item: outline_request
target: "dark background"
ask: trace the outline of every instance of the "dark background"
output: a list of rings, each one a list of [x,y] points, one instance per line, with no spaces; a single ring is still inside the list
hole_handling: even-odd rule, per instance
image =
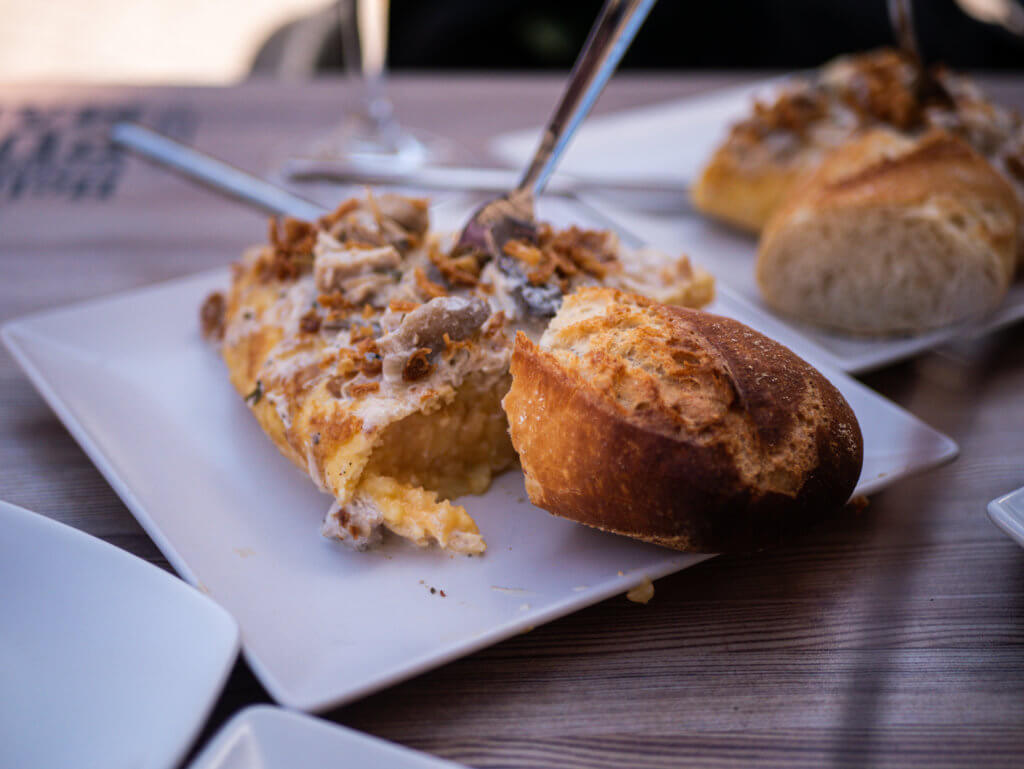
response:
[[[885,0],[659,0],[624,60],[623,68],[665,69],[794,68],[813,66],[842,53],[893,43]],[[565,69],[571,66],[603,1],[597,0],[392,0],[389,61],[392,69],[514,70]],[[1001,28],[976,21],[964,13],[953,0],[915,0],[914,8],[919,40],[926,60],[941,60],[955,67],[990,69],[1021,69],[1024,65],[1024,42]],[[340,46],[327,44],[318,57],[317,69],[321,71],[341,68]]]

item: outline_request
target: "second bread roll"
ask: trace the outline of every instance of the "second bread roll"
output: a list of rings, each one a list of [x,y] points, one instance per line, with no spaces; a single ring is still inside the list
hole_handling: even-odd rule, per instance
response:
[[[913,333],[957,322],[989,311],[1003,300],[1014,274],[1019,211],[1012,188],[989,163],[961,140],[939,130],[919,139],[911,139],[879,128],[835,150],[770,219],[762,235],[756,265],[757,280],[765,301],[778,311],[812,323],[847,332],[866,334]]]

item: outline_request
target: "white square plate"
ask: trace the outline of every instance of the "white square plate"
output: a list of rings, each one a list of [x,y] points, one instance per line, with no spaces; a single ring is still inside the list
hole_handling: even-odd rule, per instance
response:
[[[617,203],[610,195],[589,194],[584,200],[621,226],[642,234],[646,242],[672,252],[683,251],[713,271],[722,288],[761,314],[772,316],[804,340],[801,350],[850,373],[861,373],[914,355],[960,336],[986,333],[1024,318],[1024,279],[1019,278],[998,310],[975,323],[956,326],[914,336],[873,339],[830,333],[795,320],[780,318],[762,300],[753,274],[757,238],[702,217],[681,201],[675,200],[679,215],[651,215]],[[679,183],[696,180],[706,160],[725,136],[730,125],[749,112],[752,97],[771,94],[783,82],[780,78],[722,90],[692,98],[605,115],[589,120],[580,130],[559,166],[562,172],[583,178],[629,181],[648,179]],[[492,142],[492,151],[504,161],[518,167],[526,163],[535,149],[538,131],[534,129],[501,135]],[[652,194],[648,202],[663,210],[669,204]]]
[[[248,707],[226,723],[187,769],[315,769],[381,767],[389,769],[459,769],[459,765],[379,739],[333,723],[266,705]]]
[[[29,377],[177,570],[232,612],[241,627],[244,655],[276,701],[297,709],[317,711],[344,703],[528,629],[703,560],[707,555],[683,554],[589,529],[547,514],[527,502],[520,471],[504,474],[485,495],[460,499],[478,523],[490,547],[483,558],[455,557],[393,541],[376,551],[358,554],[318,535],[328,500],[272,446],[229,383],[223,362],[199,337],[196,311],[205,295],[228,284],[226,269],[22,319],[4,328],[4,339]],[[823,368],[855,409],[865,436],[865,460],[858,493],[871,493],[907,474],[953,458],[956,444],[843,374]],[[540,213],[557,224],[596,222],[579,204],[551,199]],[[722,298],[716,310],[756,323],[743,306]],[[435,226],[452,226],[464,212],[452,212]]]
[[[1024,547],[1024,487],[991,501],[987,508],[990,519],[1010,537]]]
[[[40,515],[0,502],[0,688],[0,767],[135,767],[139,769],[171,769],[179,764],[221,690],[238,652],[238,627],[226,611],[172,575],[105,542]]]

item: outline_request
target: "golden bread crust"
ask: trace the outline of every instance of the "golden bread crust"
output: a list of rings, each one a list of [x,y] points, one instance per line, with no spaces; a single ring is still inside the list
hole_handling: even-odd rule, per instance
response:
[[[760,232],[774,212],[793,189],[820,161],[820,151],[813,147],[800,148],[784,163],[766,160],[753,166],[741,160],[736,147],[728,143],[717,149],[699,176],[692,191],[692,200],[697,209],[728,224],[753,233]]]
[[[654,304],[638,297],[607,289],[585,289],[569,297],[539,346],[519,335],[512,357],[513,386],[503,402],[532,502],[550,512],[591,526],[683,550],[710,552],[757,549],[773,544],[837,512],[852,493],[862,464],[862,441],[857,421],[845,400],[822,375],[784,347],[737,322],[696,311]]]
[[[989,198],[1004,209],[1015,208],[1015,196],[1010,184],[978,153],[962,139],[938,129],[915,139],[908,139],[885,129],[877,129],[861,135],[828,155],[818,170],[799,187],[801,201],[787,200],[784,209],[808,204],[807,195],[820,205],[838,204],[889,205],[897,206],[919,203],[941,192],[951,197]]]

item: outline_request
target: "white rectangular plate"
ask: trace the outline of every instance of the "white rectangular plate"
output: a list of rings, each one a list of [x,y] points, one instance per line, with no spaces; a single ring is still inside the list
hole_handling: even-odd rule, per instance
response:
[[[19,320],[3,329],[6,342],[30,378],[180,574],[226,607],[240,623],[245,656],[276,701],[299,710],[319,711],[356,698],[543,623],[703,560],[707,555],[683,554],[592,530],[551,516],[527,502],[520,471],[506,474],[483,496],[460,499],[478,523],[490,547],[483,558],[457,557],[392,541],[377,551],[359,554],[318,535],[329,501],[273,447],[229,383],[223,362],[198,336],[197,309],[208,292],[228,285],[225,269]],[[870,493],[910,473],[955,457],[956,444],[845,375],[825,366],[824,373],[839,387],[859,417],[865,437],[865,461],[858,492]],[[547,201],[540,214],[559,224],[595,222],[578,203]],[[716,310],[755,323],[744,305],[721,299]],[[435,226],[451,225],[463,212],[455,212]]]
[[[0,692],[0,767],[136,767],[140,769],[171,769],[178,765],[214,703],[238,654],[238,627],[226,611],[172,575],[105,542],[39,515],[0,501]]]
[[[386,767],[390,769],[457,769],[462,766],[315,718],[264,705],[247,707],[226,723],[187,769],[292,769],[299,767],[323,769],[338,768]]]
[[[990,519],[1010,537],[1024,547],[1024,487],[991,501],[987,508]]]
[[[858,374],[914,355],[960,336],[986,333],[1024,318],[1024,279],[1018,279],[999,309],[977,322],[913,336],[872,339],[830,333],[795,320],[780,318],[762,300],[753,275],[757,238],[699,216],[683,201],[651,194],[644,204],[661,209],[660,214],[642,213],[611,196],[590,194],[584,200],[620,225],[641,234],[646,242],[670,251],[683,251],[715,273],[721,287],[762,315],[773,316],[804,341],[796,348],[846,371]],[[773,79],[658,105],[596,117],[581,128],[560,165],[561,171],[578,177],[625,181],[646,179],[679,182],[695,180],[716,146],[723,140],[730,125],[749,112],[753,96],[770,94],[783,81]],[[521,167],[533,153],[539,131],[534,129],[501,135],[492,142],[492,149],[502,160]]]

